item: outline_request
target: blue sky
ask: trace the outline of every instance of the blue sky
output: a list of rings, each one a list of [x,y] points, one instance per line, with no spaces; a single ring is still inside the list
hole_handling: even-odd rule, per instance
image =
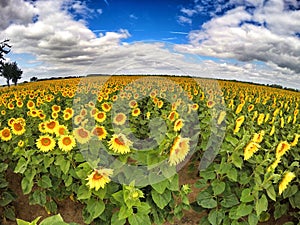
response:
[[[154,0],[150,1],[146,0],[54,0],[5,0],[0,2],[0,40],[9,39],[13,47],[11,52],[7,57],[7,61],[16,61],[24,73],[21,81],[28,81],[33,75],[42,78],[59,76],[84,75],[91,73],[114,74],[124,73],[131,74],[163,74],[188,75],[255,82],[267,84],[275,83],[288,87],[299,88],[300,80],[300,2],[296,0],[220,0],[216,1],[204,0]],[[0,77],[0,84],[4,84],[5,80]]]

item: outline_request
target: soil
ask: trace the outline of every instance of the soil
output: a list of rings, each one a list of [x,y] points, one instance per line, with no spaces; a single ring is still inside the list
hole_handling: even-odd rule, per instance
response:
[[[32,221],[37,217],[41,216],[40,221],[49,216],[43,207],[38,205],[30,205],[28,195],[23,195],[21,188],[21,176],[10,171],[9,171],[7,175],[7,179],[10,183],[9,188],[14,191],[18,197],[12,204],[14,206],[16,214],[16,218],[22,219],[26,221]],[[70,199],[65,199],[64,201],[58,202],[58,213],[60,213],[63,218],[65,222],[75,222],[84,225],[81,212],[82,212],[83,206],[79,202],[75,202]],[[194,188],[193,184],[197,181],[197,171],[188,171],[188,164],[179,171],[179,180],[180,184],[190,184],[192,191],[189,195],[190,202],[196,201],[196,198],[199,191],[198,189]],[[172,223],[167,222],[163,225],[198,225],[201,218],[206,213],[199,213],[191,209],[191,210],[184,212],[184,217],[180,220],[176,220]],[[271,219],[267,222],[258,224],[261,225],[281,225],[288,221],[290,221],[288,216],[286,216],[277,221]],[[14,221],[4,220],[0,221],[0,225],[14,225],[17,223]],[[1,206],[0,208],[0,217],[1,215]]]

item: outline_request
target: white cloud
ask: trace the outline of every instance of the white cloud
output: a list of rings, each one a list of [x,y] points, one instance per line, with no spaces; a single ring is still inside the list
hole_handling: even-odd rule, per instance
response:
[[[178,20],[177,21],[181,24],[192,24],[192,19],[189,18],[184,16],[178,16]]]
[[[190,17],[191,17],[198,12],[197,11],[197,10],[194,9],[182,8],[180,11]]]
[[[139,18],[133,14],[131,14],[128,16],[132,19],[138,20],[137,19]]]
[[[247,62],[254,60],[273,63],[279,67],[283,68],[290,73],[300,74],[300,39],[293,34],[300,31],[300,10],[291,11],[287,11],[284,5],[275,0],[270,0],[264,5],[257,4],[257,8],[251,13],[247,12],[245,7],[240,6],[228,11],[222,16],[214,17],[209,21],[202,25],[201,30],[195,30],[189,33],[190,44],[178,46],[177,50],[203,55],[225,58],[232,58]],[[253,23],[253,21],[263,24],[258,26]]]

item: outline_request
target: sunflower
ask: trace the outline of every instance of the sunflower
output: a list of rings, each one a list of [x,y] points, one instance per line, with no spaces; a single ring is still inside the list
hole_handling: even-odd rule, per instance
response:
[[[169,115],[168,114],[168,119],[172,122],[176,120],[178,117],[179,116],[177,112],[175,111],[171,111]]]
[[[9,141],[12,137],[12,135],[10,129],[7,127],[3,128],[0,132],[0,136],[3,141]]]
[[[45,126],[46,132],[51,133],[55,133],[55,131],[59,125],[58,121],[54,120],[50,120],[45,122]]]
[[[21,140],[18,142],[18,146],[21,147],[25,146],[24,145],[24,141],[22,140]]]
[[[47,152],[53,150],[56,144],[54,139],[51,136],[47,135],[43,135],[41,136],[40,136],[36,142],[36,146],[43,152]]]
[[[162,100],[159,100],[157,103],[157,105],[159,109],[163,107],[164,103]]]
[[[73,132],[76,139],[79,143],[84,144],[88,142],[90,140],[91,136],[89,131],[82,127],[77,127],[79,128],[75,128]]]
[[[287,171],[289,172],[286,172],[284,176],[279,185],[279,194],[280,196],[285,189],[286,189],[288,185],[296,176],[293,172]]]
[[[134,108],[132,111],[132,116],[136,117],[140,115],[141,112],[139,108]]]
[[[174,165],[176,165],[184,160],[188,153],[190,149],[189,142],[190,139],[188,138],[183,138],[179,135],[180,136],[176,137],[170,150],[169,161],[168,161],[171,166]]]
[[[274,134],[275,130],[275,126],[273,125],[272,127],[269,135],[272,136]]]
[[[239,130],[245,119],[245,118],[243,115],[241,116],[240,117],[236,119],[236,122],[234,132],[235,133],[239,132]]]
[[[63,135],[59,138],[58,142],[58,145],[61,150],[67,152],[71,150],[76,146],[76,142],[74,137],[71,135]]]
[[[101,111],[97,113],[96,113],[94,117],[96,121],[101,123],[102,122],[106,120],[106,113],[102,111]]]
[[[52,111],[51,116],[54,120],[58,118],[58,113],[57,112],[53,112]]]
[[[242,103],[237,106],[235,114],[239,114],[242,110],[244,105],[244,103]]]
[[[206,104],[208,108],[211,108],[215,106],[213,105],[217,104],[212,100],[208,100]]]
[[[123,113],[119,113],[114,117],[113,122],[114,124],[118,125],[122,125],[126,122],[126,118],[127,118],[125,114]]]
[[[247,160],[251,158],[255,152],[257,152],[260,147],[260,145],[259,144],[252,141],[245,147],[244,152],[244,160]]]
[[[31,100],[29,100],[26,105],[28,109],[34,109],[35,105],[35,103]]]
[[[297,145],[298,141],[298,140],[300,136],[299,134],[296,134],[294,140],[293,141],[290,145],[293,147]]]
[[[263,130],[258,133],[255,133],[253,136],[252,141],[256,143],[261,143],[265,134],[265,131]]]
[[[257,124],[260,125],[264,122],[264,117],[265,117],[264,113],[260,113],[257,119]]]
[[[177,119],[174,123],[174,131],[180,131],[184,124],[182,119]]]
[[[129,103],[129,107],[132,108],[136,108],[138,106],[138,102],[137,104],[136,100],[131,100]]]
[[[285,154],[285,152],[289,150],[290,148],[290,144],[286,141],[281,141],[278,145],[276,149],[276,158],[279,158]]]
[[[98,111],[98,109],[94,107],[90,110],[90,116],[93,117],[95,116]]]
[[[280,121],[280,127],[283,128],[285,123],[283,116],[282,118],[281,116]]]
[[[86,185],[91,189],[95,188],[96,192],[97,191],[101,188],[104,188],[106,184],[110,182],[110,177],[113,173],[113,170],[111,169],[101,168],[103,169],[96,169],[90,174],[86,180],[88,181]]]
[[[271,172],[271,171],[275,170],[275,169],[278,165],[279,164],[281,159],[280,158],[276,158],[276,160],[267,168],[267,172]]]
[[[92,134],[98,137],[100,141],[101,140],[102,140],[106,138],[107,134],[107,132],[104,126],[97,126],[93,129]]]
[[[248,107],[248,112],[250,112],[254,109],[254,105],[252,104],[251,103]]]
[[[55,105],[54,104],[51,108],[53,112],[58,112],[56,113],[60,112],[61,108],[61,106]]]
[[[6,111],[5,110],[1,110],[1,115],[6,115]]]
[[[226,115],[226,111],[221,111],[218,118],[217,124],[220,125],[223,121],[224,120]]]
[[[64,125],[61,125],[57,126],[57,127],[55,131],[56,136],[60,136],[68,134],[68,128]]]
[[[21,135],[25,132],[25,128],[26,124],[25,122],[19,119],[16,119],[12,124],[11,128],[13,133],[13,134],[17,135]]]
[[[116,153],[125,154],[130,152],[130,148],[132,144],[132,142],[128,139],[127,138],[124,134],[120,133],[121,134],[114,134],[108,143],[109,145],[109,149],[113,150]]]
[[[80,115],[76,115],[74,118],[74,124],[76,125],[80,125],[81,121],[82,123],[83,117]]]
[[[108,112],[110,111],[112,106],[110,106],[112,105],[106,102],[105,102],[101,104],[101,107],[103,111]]]

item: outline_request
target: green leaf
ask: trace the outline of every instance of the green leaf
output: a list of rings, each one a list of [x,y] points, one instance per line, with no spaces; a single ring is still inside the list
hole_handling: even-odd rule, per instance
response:
[[[253,208],[253,206],[251,205],[247,205],[244,203],[243,203],[239,205],[236,212],[239,217],[242,217],[248,215],[252,212]]]
[[[4,207],[5,206],[6,206],[14,200],[15,200],[15,196],[11,193],[7,191],[6,191],[2,193],[0,191],[1,196],[0,194],[0,206]]]
[[[243,160],[239,155],[237,152],[234,152],[231,157],[233,163],[236,167],[241,169],[243,164]]]
[[[256,214],[255,214],[252,213],[248,215],[248,221],[249,225],[257,225],[259,220]]]
[[[177,173],[173,176],[174,177],[169,178],[169,185],[166,187],[171,191],[179,191],[179,177]]]
[[[247,188],[243,190],[241,196],[240,201],[245,203],[250,202],[252,202],[254,199],[254,197],[251,192],[253,191],[249,188]]]
[[[0,173],[2,173],[7,170],[8,166],[8,164],[6,163],[0,163]]]
[[[219,211],[215,210],[211,210],[208,215],[208,221],[213,225],[220,225],[225,216],[224,212]]]
[[[94,219],[98,217],[102,214],[105,209],[105,205],[103,201],[102,200],[98,200],[93,198],[90,198],[87,202],[86,210],[88,211],[91,217],[92,218]]]
[[[23,174],[26,169],[28,165],[28,161],[23,157],[21,157],[18,161],[18,162],[14,170],[15,173],[19,173]]]
[[[5,207],[4,212],[4,217],[10,220],[14,221],[16,219],[15,216],[15,212],[13,207]]]
[[[161,209],[162,209],[170,202],[172,197],[171,196],[171,192],[168,190],[166,190],[163,194],[159,194],[157,191],[153,190],[151,192],[152,198],[156,205]]]
[[[227,173],[228,178],[233,181],[237,181],[238,174],[236,169],[235,168],[231,168],[233,169],[230,169]]]
[[[43,164],[45,169],[47,169],[54,161],[54,157],[44,157]]]
[[[63,221],[63,219],[60,214],[56,214],[58,215],[51,216],[43,220],[40,224],[41,225],[55,225],[53,224],[58,225],[69,225]]]
[[[226,208],[230,208],[240,203],[239,202],[239,201],[235,194],[225,194],[222,201],[221,200],[221,205]]]
[[[114,213],[111,218],[111,225],[124,225],[126,223],[126,219],[119,219],[119,213]]]
[[[201,189],[207,187],[207,185],[208,185],[206,180],[200,178],[200,179],[196,181],[195,186],[196,188]]]
[[[87,199],[91,197],[91,190],[85,185],[81,185],[78,190],[77,193],[77,199],[80,200]]]
[[[214,180],[211,184],[214,194],[215,195],[219,195],[223,193],[225,189],[225,185],[226,186],[224,182],[218,180]]]
[[[199,225],[211,225],[211,224],[208,219],[208,216],[205,216],[201,217],[201,218],[199,222]]]
[[[256,201],[255,208],[257,215],[258,216],[260,216],[261,213],[267,211],[268,207],[268,202],[267,198],[265,194],[261,194],[263,195]]]
[[[168,179],[166,179],[158,183],[155,183],[151,184],[151,185],[155,191],[156,191],[160,194],[162,194],[165,190],[169,184],[169,183]]]
[[[294,223],[292,222],[286,222],[282,225],[294,225]]]
[[[217,201],[213,199],[213,197],[210,193],[206,191],[203,191],[198,194],[197,199],[198,204],[204,208],[209,208],[207,209],[215,208],[217,205]]]
[[[279,219],[280,218],[287,213],[289,206],[288,208],[288,204],[275,204],[274,216],[275,220]]]
[[[128,220],[131,225],[142,225],[140,224],[147,225],[151,225],[151,221],[148,215],[137,213],[135,214],[133,214],[129,216]]]
[[[40,206],[44,206],[46,203],[46,195],[45,191],[35,190],[37,191],[34,191],[32,195],[29,197],[30,205],[37,204],[42,205]]]
[[[128,218],[129,216],[133,214],[132,206],[131,208],[129,208],[126,206],[122,206],[121,205],[120,210],[118,214],[118,219],[121,220]]]
[[[70,165],[70,161],[65,160],[64,156],[62,155],[58,155],[56,158],[55,165],[61,166],[60,167],[61,169],[64,174],[67,174],[68,170],[69,172]]]
[[[39,181],[37,182],[38,186],[47,189],[45,188],[49,188],[52,187],[52,183],[51,180],[48,175],[43,175]]]
[[[276,193],[273,185],[271,185],[266,189],[268,197],[274,201],[276,202]]]
[[[16,219],[17,225],[37,225],[37,222],[40,220],[41,216],[38,217],[31,222],[28,222],[20,219]]]
[[[283,193],[283,198],[288,198],[292,196],[297,193],[298,189],[299,189],[297,185],[291,185],[293,186],[288,186],[287,188]]]
[[[203,171],[200,171],[200,177],[204,178],[206,180],[211,180],[216,178],[216,174],[215,174],[214,170],[211,170],[207,169]]]
[[[300,191],[298,191],[298,192],[289,198],[289,201],[291,205],[293,208],[297,208],[300,209]]]

